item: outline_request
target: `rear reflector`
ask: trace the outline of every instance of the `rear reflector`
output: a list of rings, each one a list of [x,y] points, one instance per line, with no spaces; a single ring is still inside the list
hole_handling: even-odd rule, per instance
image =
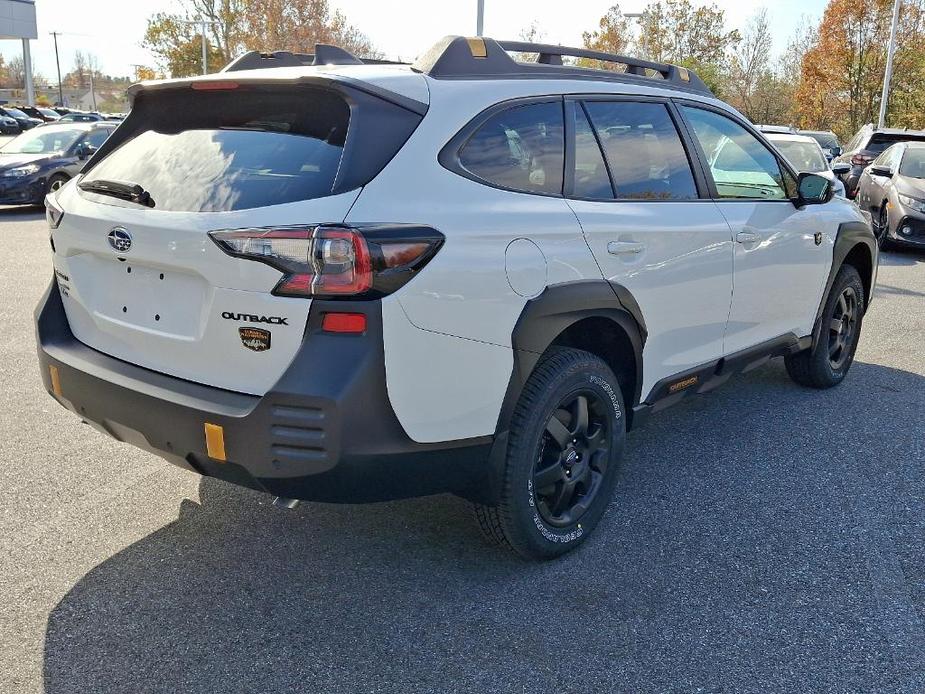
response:
[[[191,83],[191,88],[200,91],[220,91],[233,90],[239,88],[239,83],[232,81],[204,81],[200,82],[195,82]]]
[[[223,426],[207,423],[204,424],[207,453],[210,458],[223,462],[226,462],[226,457],[223,430]]]
[[[62,392],[61,388],[60,381],[59,371],[57,367],[53,365],[49,365],[50,378],[51,380],[53,393],[57,396],[61,396]]]
[[[326,313],[323,318],[322,329],[327,332],[360,334],[366,331],[367,322],[365,314],[349,313]]]

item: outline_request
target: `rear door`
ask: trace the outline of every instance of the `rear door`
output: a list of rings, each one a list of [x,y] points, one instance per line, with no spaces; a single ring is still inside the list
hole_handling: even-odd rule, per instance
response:
[[[573,151],[568,188],[571,205],[580,222],[593,253],[606,278],[628,290],[639,304],[648,332],[644,355],[645,371],[642,393],[644,398],[658,381],[722,357],[723,339],[732,293],[732,244],[728,225],[709,196],[701,196],[697,178],[678,130],[672,105],[660,100],[616,99],[607,97],[568,101],[567,117],[573,128]]]
[[[353,131],[377,104],[376,97],[360,95],[353,104],[339,91],[316,86],[272,87],[223,83],[207,91],[188,86],[140,96],[129,118],[102,147],[76,185],[65,187],[56,201],[66,214],[53,234],[55,270],[71,328],[78,340],[107,354],[159,372],[234,391],[261,394],[270,389],[290,363],[302,340],[311,300],[274,295],[283,273],[266,264],[241,259],[223,251],[209,236],[210,231],[309,226],[342,222],[364,183],[357,170],[384,153],[370,154],[370,147],[350,155],[350,142],[363,139]],[[91,191],[92,184],[102,182],[139,186],[146,194],[131,200]],[[405,139],[386,144],[395,131],[393,119],[376,133],[382,149],[401,146]],[[414,114],[403,131],[405,138],[421,118]],[[362,114],[355,103],[366,104]]]
[[[795,193],[796,180],[772,151],[742,124],[718,110],[686,103],[680,109],[702,152],[702,158],[708,167],[717,204],[732,229],[735,242],[734,295],[725,338],[725,353],[732,354],[791,333],[801,337],[809,334],[832,260],[831,243],[822,246],[823,232],[832,227],[822,221],[822,206],[796,207],[791,200]]]

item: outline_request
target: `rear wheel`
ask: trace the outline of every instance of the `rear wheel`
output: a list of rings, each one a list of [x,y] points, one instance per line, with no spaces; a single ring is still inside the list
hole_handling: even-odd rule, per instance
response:
[[[46,188],[46,193],[49,194],[53,193],[60,189],[69,179],[69,177],[63,174],[55,174],[49,178]]]
[[[812,348],[786,358],[785,362],[788,373],[794,381],[802,385],[815,388],[827,388],[838,384],[843,380],[853,362],[860,335],[865,303],[865,292],[859,273],[853,266],[844,265],[839,271],[833,284],[821,317],[822,322],[817,339]]]
[[[556,557],[577,547],[598,524],[612,498],[625,436],[625,418],[621,393],[616,377],[600,358],[582,350],[560,349],[545,357],[530,377],[514,413],[502,480],[500,505],[494,506],[476,505],[475,514],[483,533],[492,541],[509,547],[525,558],[540,559]]]

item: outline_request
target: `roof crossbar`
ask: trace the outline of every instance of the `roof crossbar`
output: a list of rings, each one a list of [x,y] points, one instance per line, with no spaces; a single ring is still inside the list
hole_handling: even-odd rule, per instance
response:
[[[713,95],[706,84],[692,71],[680,66],[587,49],[518,41],[498,41],[488,38],[467,38],[459,36],[447,36],[436,44],[411,67],[434,78],[455,79],[542,77],[546,78],[589,77],[618,81],[655,80],[662,79],[676,88]],[[592,68],[564,63],[565,57],[587,59],[625,65],[625,72]],[[511,52],[538,54],[537,62],[520,62],[509,56]]]
[[[325,65],[397,64],[402,64],[384,60],[359,58],[341,47],[325,44],[316,44],[314,53],[310,54],[285,51],[267,52],[251,51],[236,58],[223,68],[222,72],[232,72],[245,70],[290,67],[299,67]]]

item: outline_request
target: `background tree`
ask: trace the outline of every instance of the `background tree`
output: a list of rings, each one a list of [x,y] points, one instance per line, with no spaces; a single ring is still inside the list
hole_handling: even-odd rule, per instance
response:
[[[725,12],[715,5],[706,5],[695,8],[689,0],[659,0],[647,6],[640,19],[640,34],[637,47],[643,56],[656,61],[678,64],[693,69],[718,96],[722,96],[726,82],[726,57],[742,38],[737,30],[726,31]]]
[[[751,120],[755,121],[756,100],[761,99],[760,88],[766,88],[773,77],[771,66],[771,56],[773,40],[768,20],[767,9],[762,7],[750,20],[744,32],[742,39],[734,48],[729,68],[728,87],[728,97],[733,104]]]
[[[629,52],[633,43],[632,28],[629,19],[623,16],[620,6],[618,4],[611,7],[608,11],[599,21],[598,28],[590,32],[583,32],[583,43],[586,48],[597,51],[621,54],[625,54]]]
[[[247,50],[286,50],[296,52],[311,52],[316,42],[338,45],[362,57],[382,57],[369,38],[349,22],[344,14],[337,10],[332,11],[327,0],[179,0],[182,10],[180,14],[159,13],[150,19],[143,43],[157,58],[162,68],[173,76],[184,76],[201,73],[201,56],[194,64],[193,50],[201,51],[200,27],[182,21],[202,16],[211,22],[207,30],[210,69],[216,70]]]
[[[803,55],[800,85],[795,95],[800,123],[831,129],[844,138],[850,136],[865,123],[874,122],[878,116],[892,12],[892,0],[831,0],[825,11],[818,33],[818,41]],[[925,32],[923,28],[923,0],[906,0],[901,6],[892,87],[892,109],[889,124],[922,127],[923,107],[921,88],[925,55]]]

